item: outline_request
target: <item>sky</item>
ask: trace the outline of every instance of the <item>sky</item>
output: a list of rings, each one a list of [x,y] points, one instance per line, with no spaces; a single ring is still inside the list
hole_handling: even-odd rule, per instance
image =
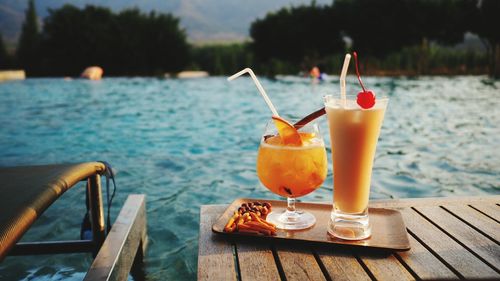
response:
[[[91,4],[109,7],[114,11],[118,11],[128,8],[137,7],[146,12],[153,10],[160,12],[168,12],[180,18],[182,27],[186,30],[189,41],[194,43],[243,41],[249,38],[248,32],[250,25],[255,19],[264,17],[268,12],[277,10],[282,7],[305,5],[309,5],[312,0],[188,0],[110,0],[106,1],[92,0],[40,0],[35,2],[38,14],[41,20],[48,15],[48,9],[60,7],[66,3],[81,7]],[[8,44],[16,44],[24,18],[24,12],[27,6],[28,0],[0,0],[0,31]],[[316,0],[317,5],[323,5],[330,4],[333,0]]]

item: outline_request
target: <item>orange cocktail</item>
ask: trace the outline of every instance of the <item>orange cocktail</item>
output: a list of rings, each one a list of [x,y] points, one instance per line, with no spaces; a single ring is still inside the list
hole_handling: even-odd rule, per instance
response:
[[[278,228],[287,229],[303,229],[312,226],[316,221],[313,215],[309,213],[295,211],[295,198],[303,196],[312,192],[318,188],[323,182],[327,175],[327,158],[323,140],[319,132],[317,124],[313,123],[308,124],[295,132],[290,128],[281,128],[280,134],[278,134],[274,123],[270,123],[261,140],[257,161],[257,173],[259,178],[263,185],[273,192],[279,195],[287,198],[288,206],[286,211],[282,213],[277,213],[273,212],[267,216],[267,220],[277,225]],[[290,129],[295,135],[289,136],[285,129]]]
[[[283,212],[272,212],[268,214],[266,220],[274,224],[279,228],[290,230],[304,229],[313,226],[317,220],[311,213],[303,212],[296,212],[295,207],[295,198],[308,194],[318,188],[327,176],[327,164],[325,147],[317,124],[305,122],[301,120],[297,124],[292,124],[280,116],[255,75],[250,68],[246,68],[228,78],[230,82],[245,73],[250,74],[257,88],[272,112],[272,120],[268,124],[261,140],[257,162],[257,174],[262,183],[273,192],[287,198],[287,209]]]
[[[262,183],[273,192],[284,197],[296,198],[310,193],[315,190],[322,184],[326,177],[327,173],[327,160],[323,141],[315,137],[313,133],[299,133],[304,144],[300,147],[283,145],[280,136],[271,136],[262,140],[258,153],[257,166],[257,173]]]

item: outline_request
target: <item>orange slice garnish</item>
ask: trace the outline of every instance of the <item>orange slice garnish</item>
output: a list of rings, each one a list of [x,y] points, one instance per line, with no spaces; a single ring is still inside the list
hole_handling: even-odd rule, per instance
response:
[[[305,144],[303,143],[307,144],[310,143],[312,139],[316,137],[316,134],[314,133],[310,133],[302,132],[300,133],[299,133],[301,137],[302,143]]]
[[[293,125],[284,119],[278,116],[272,116],[272,118],[274,122],[283,143],[285,145],[301,146],[303,144],[300,135]]]

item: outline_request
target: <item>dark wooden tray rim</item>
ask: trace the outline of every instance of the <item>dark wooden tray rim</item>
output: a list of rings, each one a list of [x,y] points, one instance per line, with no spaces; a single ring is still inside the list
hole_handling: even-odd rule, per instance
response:
[[[286,209],[286,201],[248,198],[238,198],[232,202],[216,221],[212,227],[212,231],[221,236],[231,239],[238,239],[242,241],[265,241],[272,242],[306,244],[336,246],[343,248],[347,248],[386,251],[406,251],[410,249],[410,245],[405,225],[400,212],[396,210],[384,208],[369,208],[369,214],[372,227],[372,236],[367,239],[355,241],[344,240],[332,237],[327,233],[327,228],[332,205],[323,203],[297,202],[296,205],[298,210],[302,210],[310,212],[316,217],[317,221],[313,227],[303,230],[286,230],[278,229],[277,236],[252,235],[237,233],[227,233],[223,231],[225,225],[229,219],[242,203],[259,201],[260,202],[270,202],[273,207],[273,211],[280,211]]]

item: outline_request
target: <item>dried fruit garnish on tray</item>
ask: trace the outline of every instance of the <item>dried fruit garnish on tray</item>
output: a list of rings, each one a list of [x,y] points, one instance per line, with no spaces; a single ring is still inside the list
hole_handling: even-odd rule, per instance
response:
[[[268,235],[276,235],[276,227],[274,224],[270,223],[265,220],[267,216],[271,211],[271,204],[267,202],[251,202],[247,203],[243,203],[233,215],[228,222],[224,228],[224,232],[230,233],[235,232],[259,235],[259,234]]]

